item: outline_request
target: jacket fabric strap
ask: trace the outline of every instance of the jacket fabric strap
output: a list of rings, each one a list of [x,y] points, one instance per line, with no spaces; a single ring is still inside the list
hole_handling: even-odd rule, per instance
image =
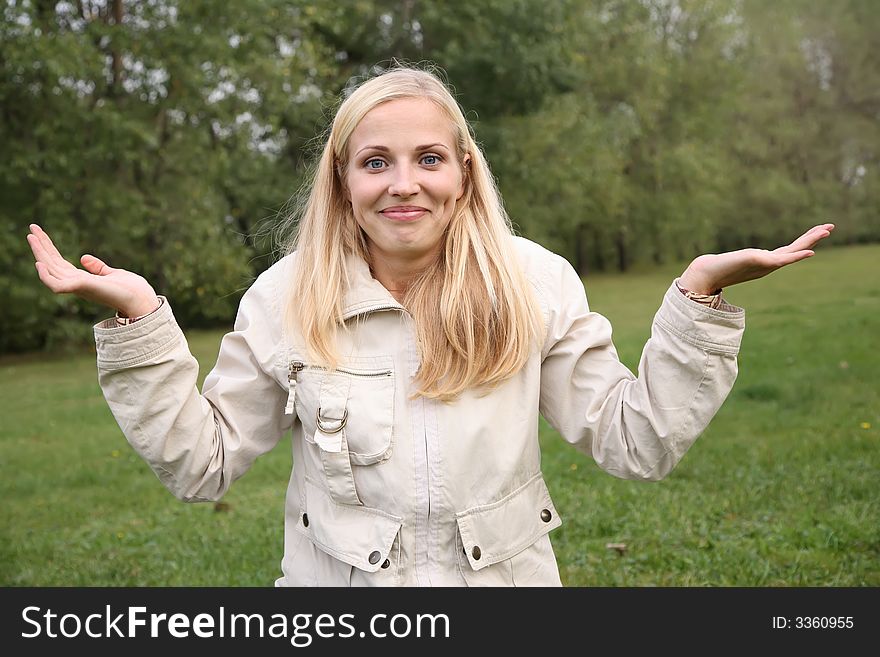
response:
[[[336,503],[362,506],[363,504],[356,492],[344,429],[337,433],[341,441],[341,450],[334,452],[321,449],[321,457],[331,497]]]
[[[339,504],[363,505],[356,491],[345,431],[345,425],[347,421],[347,404],[350,386],[340,385],[329,377],[323,382],[320,397],[320,405],[316,419],[317,426],[314,437],[315,442],[320,448],[322,462],[332,499]]]

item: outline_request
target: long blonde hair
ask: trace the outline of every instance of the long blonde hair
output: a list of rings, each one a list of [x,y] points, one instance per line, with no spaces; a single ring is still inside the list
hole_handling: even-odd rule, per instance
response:
[[[288,327],[300,330],[310,357],[331,368],[339,363],[336,345],[337,330],[346,328],[342,318],[348,275],[345,256],[353,253],[370,262],[366,236],[356,222],[342,179],[349,161],[348,146],[352,132],[367,113],[380,104],[400,98],[424,98],[433,101],[451,121],[459,165],[471,156],[465,171],[465,192],[457,202],[438,259],[409,285],[402,304],[413,317],[420,345],[421,364],[416,380],[418,395],[450,401],[469,388],[492,388],[521,370],[544,330],[541,312],[518,262],[511,237],[513,231],[487,163],[457,102],[442,81],[432,72],[398,65],[361,84],[340,104],[304,199],[289,217],[285,227],[298,222],[298,230],[282,249],[284,254],[296,253],[296,265],[283,319]]]

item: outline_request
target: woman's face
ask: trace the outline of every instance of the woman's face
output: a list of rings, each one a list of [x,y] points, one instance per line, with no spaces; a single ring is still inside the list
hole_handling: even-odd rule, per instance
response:
[[[434,256],[441,247],[443,235],[453,215],[456,203],[464,191],[463,170],[457,159],[452,124],[440,109],[430,100],[419,98],[391,100],[376,107],[366,114],[352,134],[348,146],[349,161],[345,177],[347,192],[357,222],[367,235],[371,256],[400,261],[425,261]]]

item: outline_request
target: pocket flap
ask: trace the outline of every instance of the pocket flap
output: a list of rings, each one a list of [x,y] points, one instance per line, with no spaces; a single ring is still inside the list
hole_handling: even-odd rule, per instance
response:
[[[472,508],[456,514],[456,518],[464,552],[472,568],[477,570],[512,557],[534,543],[539,538],[562,524],[542,476],[538,473],[525,484],[507,496],[494,503]]]
[[[321,488],[306,477],[304,513],[300,515],[296,528],[326,553],[350,565],[368,572],[377,572],[387,558],[402,524],[402,519],[377,509],[361,506],[338,504]]]

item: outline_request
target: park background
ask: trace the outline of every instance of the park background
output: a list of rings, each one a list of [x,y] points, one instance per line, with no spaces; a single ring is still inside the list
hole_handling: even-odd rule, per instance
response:
[[[490,161],[517,231],[567,257],[584,278],[592,309],[610,317],[621,359],[634,370],[654,312],[668,284],[696,254],[748,247],[776,248],[819,222],[837,226],[812,259],[726,294],[747,311],[739,380],[709,429],[668,479],[655,484],[620,481],[604,473],[542,425],[543,468],[565,524],[552,534],[564,584],[598,586],[880,586],[880,123],[880,4],[873,1],[485,0],[478,1],[82,0],[71,2],[5,0],[0,7],[0,387],[0,585],[269,585],[280,572],[284,489],[291,465],[288,437],[216,504],[188,505],[175,501],[125,442],[97,386],[91,326],[109,312],[77,299],[53,295],[39,282],[25,236],[32,221],[44,227],[71,262],[85,252],[142,275],[169,299],[206,376],[244,290],[277,256],[275,230],[308,172],[338,98],[347,87],[390,59],[435,62],[446,74]]]

